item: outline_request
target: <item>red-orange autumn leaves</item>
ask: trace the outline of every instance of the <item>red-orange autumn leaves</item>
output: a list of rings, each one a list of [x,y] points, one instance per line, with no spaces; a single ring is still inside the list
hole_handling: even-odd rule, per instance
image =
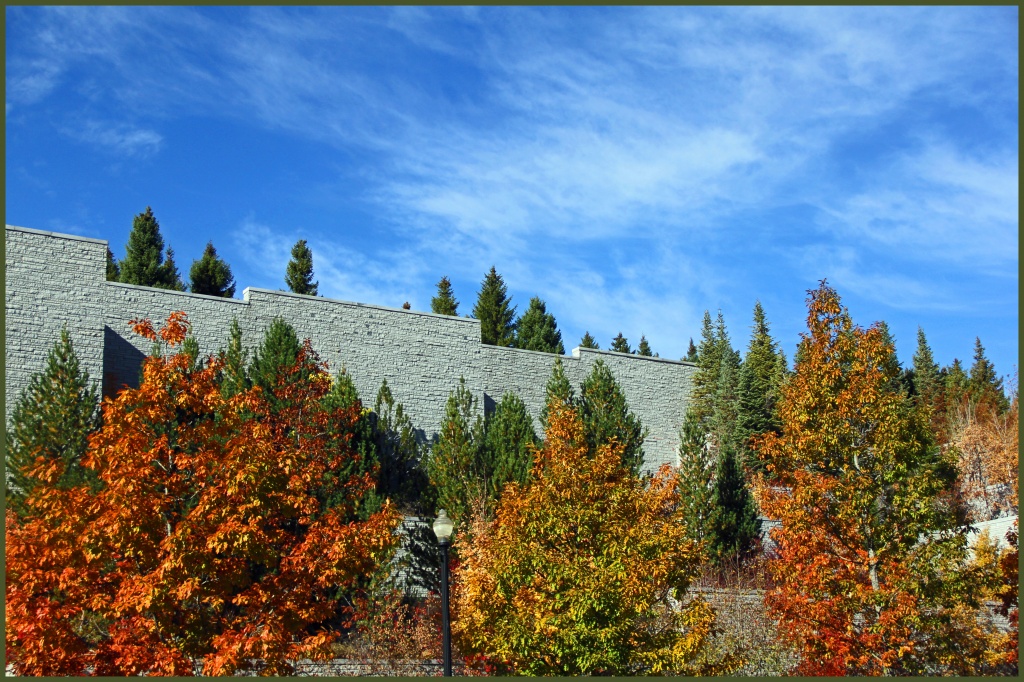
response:
[[[103,427],[91,436],[83,464],[99,474],[99,491],[80,486],[64,490],[52,485],[61,475],[59,463],[42,466],[32,473],[43,483],[28,499],[25,519],[7,515],[7,657],[21,674],[227,674],[250,667],[267,674],[290,673],[289,661],[328,656],[331,631],[318,625],[338,616],[339,604],[330,594],[373,572],[393,546],[398,515],[389,504],[363,522],[345,505],[327,508],[322,485],[356,455],[345,438],[328,438],[328,425],[353,421],[355,410],[326,409],[321,399],[330,388],[330,376],[307,342],[293,371],[308,370],[308,381],[290,382],[283,376],[276,386],[279,407],[272,410],[258,388],[225,398],[217,386],[222,363],[215,357],[196,369],[189,354],[171,352],[184,341],[188,327],[184,314],[174,312],[158,332],[145,320],[133,324],[137,333],[167,347],[164,356],[146,359],[141,384],[103,402]],[[355,500],[375,483],[366,475],[342,482]]]

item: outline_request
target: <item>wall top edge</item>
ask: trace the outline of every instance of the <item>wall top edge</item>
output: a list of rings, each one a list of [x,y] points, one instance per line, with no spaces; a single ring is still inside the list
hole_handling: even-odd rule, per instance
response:
[[[56,238],[66,239],[109,246],[108,240],[92,238],[72,234],[49,231],[23,227],[6,224],[4,228],[8,231],[22,232],[32,234],[36,234]]]
[[[600,349],[595,349],[576,347],[571,350],[572,356],[579,357],[581,352],[597,354],[650,361],[679,365],[696,367],[696,363],[680,360],[674,360],[667,358],[653,357]]]
[[[211,300],[229,302],[244,305],[248,305],[247,301],[234,298],[221,297],[190,292],[167,289],[109,281],[105,281],[105,285],[120,288],[150,292],[158,292],[206,300]]]
[[[501,352],[510,351],[518,353],[538,355],[551,358],[553,363],[555,358],[559,358],[563,360],[576,360],[579,358],[572,355],[560,355],[556,353],[509,347],[498,346],[481,342],[481,348]]]
[[[247,301],[249,292],[278,296],[291,297],[307,301],[319,301],[380,310],[388,312],[393,312],[423,316],[467,323],[479,327],[480,321],[476,319],[445,315],[422,311],[410,310],[380,305],[350,301],[320,296],[309,296],[281,290],[275,290],[253,287],[246,287],[243,293]]]

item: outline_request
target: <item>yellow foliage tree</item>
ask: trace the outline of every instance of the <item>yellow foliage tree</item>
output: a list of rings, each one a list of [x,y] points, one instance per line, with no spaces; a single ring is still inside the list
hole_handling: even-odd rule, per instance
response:
[[[707,602],[697,599],[678,605],[699,564],[697,544],[688,539],[679,506],[675,474],[666,466],[648,483],[631,473],[622,463],[621,445],[616,442],[588,450],[580,415],[556,398],[550,402],[545,445],[535,456],[530,478],[524,487],[512,482],[505,489],[492,522],[476,518],[470,543],[461,548],[462,562],[456,573],[454,633],[462,652],[486,656],[503,673],[538,675],[614,674],[711,674],[728,670],[731,661],[709,662],[704,651],[714,628],[714,614]]]

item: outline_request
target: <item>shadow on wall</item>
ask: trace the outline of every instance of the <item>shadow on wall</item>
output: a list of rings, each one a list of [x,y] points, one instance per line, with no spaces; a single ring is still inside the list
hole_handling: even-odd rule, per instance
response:
[[[147,356],[127,340],[108,326],[104,326],[103,374],[103,382],[102,391],[103,397],[112,397],[125,385],[135,389],[139,386],[143,361]]]

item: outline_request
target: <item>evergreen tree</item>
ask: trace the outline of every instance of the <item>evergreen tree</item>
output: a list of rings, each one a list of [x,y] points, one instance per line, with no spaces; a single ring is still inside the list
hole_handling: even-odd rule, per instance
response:
[[[126,257],[116,265],[120,269],[119,281],[124,283],[168,289],[184,290],[184,285],[181,281],[173,259],[173,251],[168,247],[166,251],[166,260],[161,254],[164,250],[164,242],[159,229],[159,223],[148,205],[145,211],[135,216],[132,229],[126,247]],[[111,272],[108,261],[108,274]]]
[[[917,348],[912,360],[915,384],[915,392],[918,397],[918,402],[931,403],[940,388],[940,373],[938,364],[934,361],[933,354],[922,328],[918,326],[917,337]]]
[[[653,357],[654,355],[651,350],[650,345],[643,334],[638,345],[638,348],[636,352],[638,355],[648,357]]]
[[[489,473],[489,496],[492,503],[496,503],[506,483],[515,482],[523,486],[526,482],[532,465],[534,448],[539,447],[540,443],[533,428],[532,420],[522,400],[515,393],[505,393],[495,410],[486,420],[485,450],[487,463],[486,468]]]
[[[780,426],[775,410],[785,370],[781,353],[769,332],[769,328],[761,303],[757,302],[754,309],[754,321],[751,339],[742,365],[737,393],[737,412],[735,438],[738,458],[743,465],[760,470],[760,460],[749,446],[749,439],[752,435],[773,431],[778,433]]]
[[[455,299],[450,281],[447,276],[443,276],[437,285],[437,295],[432,298],[431,303],[431,309],[433,313],[452,316],[456,316],[459,302]]]
[[[565,374],[563,365],[560,357],[556,357],[553,366],[551,375],[546,383],[546,398],[544,407],[542,408],[540,421],[542,430],[546,431],[548,423],[549,406],[553,399],[557,401],[571,407],[577,403],[572,386]]]
[[[617,336],[612,341],[610,348],[610,350],[622,353],[632,354],[632,350],[629,345],[627,340],[620,331]]]
[[[229,347],[221,352],[224,359],[224,365],[220,387],[223,397],[229,398],[248,389],[250,385],[246,368],[247,358],[247,351],[242,345],[241,333],[237,318],[233,318],[230,328]]]
[[[554,316],[546,312],[546,305],[539,297],[532,297],[528,308],[515,324],[516,334],[515,347],[523,349],[554,353],[561,355],[565,353],[560,332],[557,328]]]
[[[367,491],[360,497],[354,500],[343,484],[354,476],[371,475],[375,480],[379,474],[379,460],[373,422],[369,411],[364,408],[352,379],[343,368],[333,379],[330,392],[323,398],[324,408],[331,411],[354,407],[359,416],[354,423],[331,423],[328,428],[331,439],[337,441],[347,441],[358,456],[350,458],[344,467],[326,477],[316,493],[323,509],[329,509],[346,504],[353,504],[355,508],[353,517],[364,521],[381,509],[383,501],[374,488]]]
[[[709,312],[705,309],[702,330],[702,338],[698,350],[697,370],[693,377],[693,389],[691,395],[691,403],[696,417],[702,422],[709,420],[713,412],[714,395],[717,390],[723,348],[712,322]],[[724,322],[719,311],[719,320],[724,328]]]
[[[710,547],[711,554],[717,564],[721,564],[733,558],[744,559],[749,557],[755,540],[759,534],[760,526],[755,503],[740,469],[733,447],[729,445],[722,449],[719,459],[714,484],[712,529]]]
[[[719,380],[713,400],[713,410],[710,423],[716,447],[720,450],[727,446],[735,448],[736,428],[738,413],[738,389],[741,363],[739,353],[731,348],[725,348],[719,371]]]
[[[1009,402],[1004,392],[1003,381],[996,373],[994,364],[987,359],[984,348],[981,343],[980,338],[976,337],[974,356],[974,362],[969,373],[968,391],[971,398],[978,404],[987,403],[988,406],[993,407],[1000,413],[1005,412],[1009,407]]]
[[[99,426],[98,394],[95,385],[90,383],[88,373],[81,368],[66,326],[48,355],[45,368],[34,375],[14,406],[9,429],[6,434],[7,506],[22,516],[32,512],[25,508],[24,500],[39,482],[33,471],[41,461],[47,463],[60,462],[63,469],[59,487],[71,487],[85,482],[96,483],[96,473],[80,465],[87,448],[87,435]]]
[[[278,394],[280,389],[293,382],[305,380],[309,374],[304,369],[294,374],[287,371],[295,365],[302,346],[293,327],[281,318],[275,318],[267,330],[260,346],[256,349],[248,372],[251,385],[260,387],[271,404],[276,409],[280,409],[283,404]]]
[[[450,394],[445,406],[445,415],[438,430],[437,438],[430,450],[426,468],[437,506],[446,510],[449,516],[460,530],[467,527],[472,513],[486,504],[488,472],[484,468],[483,454],[484,440],[484,423],[478,411],[475,398],[465,384],[465,379],[460,377],[459,387]]]
[[[588,446],[591,451],[615,438],[623,447],[622,456],[623,465],[635,475],[640,473],[644,454],[642,446],[647,434],[638,417],[630,411],[624,395],[609,369],[602,360],[597,360],[581,386],[580,411]]]
[[[312,253],[304,239],[299,239],[291,250],[291,259],[286,267],[285,282],[291,292],[304,295],[318,296],[318,281],[313,283],[313,264]]]
[[[689,344],[687,354],[683,359],[688,362],[696,363],[698,360],[698,352],[697,348],[694,344],[692,337],[689,340]]]
[[[377,491],[382,498],[389,498],[404,512],[417,515],[433,513],[434,509],[424,497],[429,485],[423,463],[421,450],[412,422],[401,403],[397,403],[385,378],[378,392],[373,411],[376,416],[375,435],[380,467]]]
[[[236,286],[230,268],[226,262],[218,256],[211,240],[206,246],[203,255],[200,259],[193,261],[190,271],[190,291],[194,293],[230,298],[234,296]]]
[[[599,345],[596,341],[593,336],[590,335],[589,331],[586,331],[580,342],[579,347],[582,348],[595,349],[599,349]]]
[[[481,341],[486,344],[507,347],[513,346],[515,342],[515,308],[510,306],[511,301],[507,294],[506,284],[493,266],[482,282],[477,302],[473,310],[473,316],[481,321]]]
[[[709,539],[712,526],[715,466],[715,460],[708,443],[704,427],[692,410],[687,410],[680,432],[679,457],[679,481],[680,499],[688,537],[697,542],[703,542]]]
[[[116,282],[120,280],[120,269],[116,260],[108,245],[106,252],[107,261],[106,272],[106,280]]]
[[[959,359],[954,358],[952,365],[943,369],[944,377],[944,391],[946,398],[947,411],[950,407],[956,406],[968,398],[970,386],[968,375],[964,370]]]

